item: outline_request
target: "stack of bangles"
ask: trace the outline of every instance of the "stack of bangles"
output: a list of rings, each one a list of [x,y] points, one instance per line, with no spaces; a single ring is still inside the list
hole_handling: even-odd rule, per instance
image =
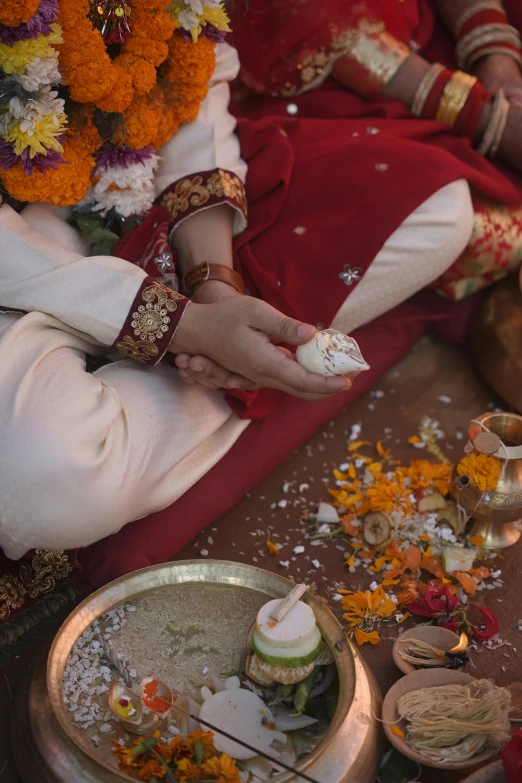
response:
[[[511,56],[522,68],[521,42],[518,30],[509,24],[508,18],[498,0],[479,0],[469,7],[457,18],[454,29],[454,33],[457,40],[456,51],[459,67],[467,71],[471,71],[474,65],[483,57],[493,54],[502,54]]]
[[[493,98],[475,77],[461,71],[452,72],[439,64],[433,64],[420,83],[412,104],[411,111],[416,117],[438,121],[448,126],[458,135],[468,138],[473,142],[477,140],[486,108],[491,103],[491,111],[487,126],[483,133],[477,149],[484,156],[494,157],[499,149],[506,126],[510,105],[501,89]]]

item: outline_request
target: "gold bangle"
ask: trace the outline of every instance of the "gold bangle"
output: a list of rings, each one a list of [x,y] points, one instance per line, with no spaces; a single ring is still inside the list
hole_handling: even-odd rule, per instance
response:
[[[438,77],[444,70],[444,66],[438,63],[434,63],[429,69],[420,82],[412,103],[411,112],[416,117],[421,117],[427,99]]]
[[[445,89],[438,108],[436,116],[436,120],[453,128],[459,115],[462,110],[473,87],[476,83],[477,79],[461,71],[456,71],[452,76]]]

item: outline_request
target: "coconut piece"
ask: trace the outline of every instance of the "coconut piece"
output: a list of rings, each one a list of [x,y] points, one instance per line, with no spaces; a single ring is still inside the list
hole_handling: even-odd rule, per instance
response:
[[[416,494],[417,506],[419,513],[426,513],[435,512],[446,508],[447,504],[446,501],[440,492],[427,489],[421,489]]]
[[[362,523],[362,536],[364,541],[373,548],[380,547],[388,543],[391,539],[393,527],[391,518],[386,513],[377,511],[366,514]]]
[[[297,360],[307,371],[325,376],[346,375],[350,373],[364,371],[370,368],[364,359],[357,343],[354,339],[332,329],[317,332],[308,343],[298,346],[296,353]]]
[[[256,619],[255,634],[262,641],[269,645],[279,648],[283,647],[294,648],[306,643],[317,637],[317,627],[314,613],[310,606],[301,601],[296,602],[281,621],[277,622],[272,619],[273,615],[283,602],[278,598],[263,605],[259,611]]]
[[[456,502],[452,500],[448,500],[445,508],[440,510],[437,515],[437,525],[441,526],[445,524],[449,525],[453,530],[456,536],[461,535],[464,519],[460,517],[458,507]]]
[[[239,760],[244,760],[252,758],[259,754],[255,751],[251,751],[219,733],[220,728],[257,749],[260,752],[269,752],[271,744],[275,740],[282,742],[286,742],[286,736],[275,728],[274,716],[270,710],[258,696],[246,689],[236,688],[215,694],[205,701],[201,708],[199,718],[215,727],[213,741],[217,750]],[[205,723],[200,726],[205,730]]]
[[[294,666],[303,666],[314,661],[321,652],[323,642],[319,629],[316,627],[312,638],[305,642],[293,647],[278,647],[268,644],[258,636],[257,631],[253,632],[252,639],[253,647],[257,655],[260,660],[273,665]]]
[[[317,512],[315,516],[317,522],[324,524],[339,524],[340,520],[338,513],[336,508],[329,503],[321,502],[318,507]]]
[[[274,709],[274,717],[275,725],[278,730],[283,732],[296,730],[306,728],[318,722],[318,719],[305,715],[296,716],[294,707],[290,709],[281,705]]]
[[[455,571],[464,572],[468,572],[473,566],[476,555],[476,551],[462,547],[457,547],[449,546],[444,548],[442,555],[442,563],[446,573],[451,573]]]

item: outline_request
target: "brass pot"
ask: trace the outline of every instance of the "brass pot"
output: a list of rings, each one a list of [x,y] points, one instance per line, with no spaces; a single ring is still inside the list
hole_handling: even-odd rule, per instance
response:
[[[464,477],[456,477],[458,493],[457,501],[474,520],[472,535],[481,535],[484,539],[484,547],[494,549],[500,549],[514,544],[520,538],[520,531],[515,524],[522,516],[522,416],[504,412],[487,413],[477,417],[476,421],[481,423],[491,432],[496,433],[504,445],[495,452],[494,456],[507,461],[495,490],[483,493]],[[472,421],[467,432],[471,443],[484,430]]]
[[[492,388],[517,411],[522,413],[522,295],[518,276],[513,276],[496,285],[480,310],[471,330],[471,348],[474,360],[479,371]]]

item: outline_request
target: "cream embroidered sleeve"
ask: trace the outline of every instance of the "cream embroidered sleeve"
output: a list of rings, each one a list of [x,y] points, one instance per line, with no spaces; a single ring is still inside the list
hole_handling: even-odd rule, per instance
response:
[[[164,355],[187,302],[183,297],[152,279],[139,267],[124,260],[109,256],[85,257],[68,249],[42,233],[33,230],[24,219],[6,204],[0,207],[0,310],[13,310],[21,312],[43,312],[55,317],[67,328],[85,335],[95,344],[111,346],[142,363],[156,364]]]
[[[246,225],[246,201],[244,185],[248,167],[241,157],[239,141],[235,133],[236,122],[228,110],[230,95],[229,83],[238,75],[239,63],[236,50],[227,44],[217,44],[216,49],[216,65],[207,97],[203,102],[197,119],[181,128],[159,152],[161,160],[155,181],[155,185],[159,203],[167,208],[171,216],[171,230],[195,212],[228,202],[236,211],[233,227],[234,236],[243,231]]]

